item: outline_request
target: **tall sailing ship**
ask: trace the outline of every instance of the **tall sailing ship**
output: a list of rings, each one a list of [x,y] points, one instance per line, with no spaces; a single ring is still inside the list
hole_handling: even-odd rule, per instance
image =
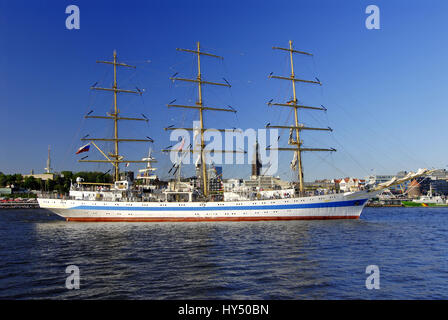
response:
[[[183,221],[253,221],[319,219],[358,219],[367,201],[384,189],[429,173],[429,170],[423,169],[399,179],[395,178],[385,183],[361,191],[320,195],[306,195],[302,164],[302,152],[334,152],[336,149],[316,148],[304,148],[300,139],[301,130],[332,130],[328,128],[311,128],[299,123],[299,109],[308,109],[322,111],[326,108],[300,105],[296,95],[296,82],[321,85],[320,81],[298,79],[294,74],[293,54],[312,55],[306,52],[295,50],[291,40],[288,48],[273,47],[273,49],[287,52],[290,57],[291,75],[285,76],[268,75],[270,78],[291,81],[293,94],[293,99],[284,103],[268,102],[269,106],[294,108],[294,122],[291,126],[267,125],[267,128],[290,129],[289,148],[278,148],[269,150],[294,152],[292,166],[298,173],[298,187],[292,196],[267,199],[249,197],[232,201],[218,200],[210,193],[207,163],[207,153],[204,136],[206,129],[204,125],[204,111],[237,112],[232,108],[222,108],[206,106],[203,101],[203,85],[211,85],[229,87],[229,83],[205,81],[201,73],[201,55],[221,59],[222,57],[202,51],[198,41],[196,49],[178,49],[176,50],[197,55],[197,77],[193,79],[180,78],[173,76],[170,80],[189,82],[198,86],[198,101],[193,105],[167,104],[171,108],[183,108],[196,110],[199,114],[199,128],[176,128],[172,126],[164,129],[169,130],[183,129],[199,134],[199,152],[193,148],[186,151],[198,153],[197,170],[200,183],[193,186],[180,181],[180,162],[172,166],[178,173],[179,179],[167,188],[142,188],[141,184],[135,185],[130,178],[120,174],[120,166],[124,163],[146,163],[146,168],[142,169],[140,178],[144,185],[150,185],[155,176],[151,174],[155,169],[151,164],[157,161],[150,154],[141,160],[127,160],[119,152],[119,144],[127,142],[152,142],[152,138],[142,139],[129,139],[119,138],[118,129],[118,121],[148,121],[147,117],[139,118],[123,117],[117,105],[117,93],[143,94],[141,89],[137,91],[117,88],[117,67],[136,68],[133,66],[119,62],[115,50],[113,56],[113,61],[96,61],[105,64],[113,65],[114,73],[113,88],[101,88],[94,85],[91,89],[113,92],[114,100],[114,110],[105,116],[85,115],[86,118],[113,120],[114,126],[114,138],[82,138],[89,143],[78,150],[79,153],[93,145],[105,159],[99,160],[87,160],[83,158],[79,162],[89,162],[110,163],[113,167],[114,184],[99,184],[84,182],[80,177],[71,187],[69,195],[61,198],[54,198],[49,195],[38,198],[39,206],[49,210],[69,221],[119,221],[142,222]],[[115,152],[106,154],[94,141],[113,142]],[[230,150],[213,150],[213,152],[242,152]],[[165,152],[178,152],[179,150],[170,149]],[[212,130],[226,131],[229,129],[207,129]],[[289,193],[277,192],[281,195]]]

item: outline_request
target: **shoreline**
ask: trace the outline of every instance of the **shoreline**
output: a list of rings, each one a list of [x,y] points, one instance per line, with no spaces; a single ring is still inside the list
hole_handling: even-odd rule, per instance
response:
[[[36,209],[40,208],[38,203],[36,202],[19,202],[15,203],[0,203],[0,210],[3,209]]]

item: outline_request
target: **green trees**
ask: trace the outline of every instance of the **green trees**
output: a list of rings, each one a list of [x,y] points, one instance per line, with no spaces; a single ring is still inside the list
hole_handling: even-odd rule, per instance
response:
[[[7,179],[6,175],[1,172],[0,173],[0,187],[5,187],[7,184]]]
[[[23,183],[23,178],[21,174],[14,174],[6,175],[0,172],[0,187],[5,187],[9,185],[13,185],[18,187],[22,185]]]
[[[75,183],[77,177],[82,177],[84,180],[84,182],[109,183],[113,183],[113,179],[111,175],[100,172],[80,172],[74,173],[70,171],[63,171],[60,176],[59,176],[51,183],[47,187],[47,191],[57,191],[60,193],[66,193],[69,191],[71,183]]]
[[[55,180],[48,180],[44,181],[41,179],[37,179],[33,177],[26,177],[25,180],[21,174],[4,174],[0,171],[0,187],[4,187],[12,185],[16,188],[22,189],[35,190],[56,191],[59,193],[66,193],[70,190],[71,181],[75,182],[77,177],[82,177],[85,182],[112,183],[113,179],[111,175],[100,172],[80,172],[74,173],[70,171],[62,171],[61,175],[55,176]]]
[[[23,186],[25,189],[34,190],[39,190],[41,184],[40,183],[40,179],[36,179],[33,177],[29,176],[24,179]]]
[[[112,176],[108,174],[106,174],[102,172],[79,172],[75,174],[74,174],[72,179],[74,180],[78,177],[82,177],[84,180],[84,182],[106,183],[112,183],[113,181]]]

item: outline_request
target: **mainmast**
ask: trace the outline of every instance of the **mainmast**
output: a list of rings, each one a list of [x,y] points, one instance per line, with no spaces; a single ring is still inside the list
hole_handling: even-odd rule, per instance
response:
[[[276,103],[268,102],[268,106],[282,106],[294,108],[294,126],[271,126],[269,123],[265,128],[273,128],[290,129],[291,133],[295,130],[296,139],[290,139],[288,144],[295,146],[292,148],[267,148],[267,150],[294,151],[295,155],[293,161],[297,161],[298,167],[299,189],[301,195],[304,191],[303,171],[302,162],[302,157],[301,153],[304,151],[337,151],[333,148],[329,149],[321,148],[301,148],[303,142],[300,139],[300,131],[305,130],[317,130],[332,131],[331,127],[325,128],[317,128],[307,127],[299,123],[298,110],[300,108],[326,111],[326,107],[315,107],[299,105],[296,93],[296,82],[322,85],[321,81],[306,80],[295,78],[293,59],[293,53],[301,54],[311,56],[311,53],[295,50],[293,48],[292,39],[289,42],[289,48],[273,47],[273,49],[286,51],[290,53],[291,76],[289,77],[275,76],[270,73],[269,78],[272,78],[291,81],[293,92],[293,99],[284,103]]]
[[[113,61],[95,61],[98,63],[109,64],[113,65],[114,71],[114,80],[112,88],[106,88],[96,87],[96,83],[90,88],[93,90],[97,90],[113,92],[114,96],[114,109],[113,113],[109,113],[105,116],[91,116],[92,111],[87,114],[84,118],[107,119],[113,120],[114,124],[114,138],[82,138],[83,141],[88,141],[95,146],[106,159],[107,160],[77,160],[80,162],[110,162],[114,167],[114,180],[119,181],[119,164],[124,162],[129,163],[135,163],[148,162],[141,160],[125,160],[123,156],[119,154],[119,143],[124,142],[154,142],[151,138],[147,137],[147,139],[123,139],[119,138],[118,129],[118,121],[124,120],[137,121],[144,121],[148,122],[148,119],[143,114],[144,118],[139,118],[121,117],[117,102],[118,93],[129,93],[142,95],[143,91],[137,88],[137,91],[131,90],[119,89],[117,82],[117,66],[131,68],[137,68],[134,66],[123,63],[119,63],[117,59],[117,54],[114,49],[113,56]],[[99,141],[114,142],[114,153],[108,153],[108,155],[97,146],[94,141]]]
[[[182,49],[178,48],[175,50],[196,54],[197,56],[197,69],[198,71],[196,79],[190,79],[171,77],[170,79],[174,81],[176,80],[197,83],[198,87],[198,100],[194,106],[168,104],[167,107],[171,107],[195,109],[199,110],[200,129],[199,127],[200,135],[200,158],[202,173],[203,194],[205,198],[209,195],[205,152],[206,152],[205,148],[204,133],[206,130],[204,124],[204,110],[212,111],[237,112],[232,107],[226,108],[217,108],[204,106],[202,89],[203,84],[230,87],[230,84],[224,79],[227,83],[221,83],[206,81],[203,80],[201,70],[201,55],[217,58],[222,60],[223,57],[201,51],[200,44],[198,41],[196,50]],[[179,128],[169,127],[164,130],[171,130],[182,129],[192,131],[198,129],[194,128]],[[232,131],[234,130],[220,129],[208,129],[211,131]],[[214,152],[235,152],[237,151],[211,150]],[[174,150],[161,150],[165,151],[178,152]],[[190,150],[190,152],[194,152],[194,150]]]

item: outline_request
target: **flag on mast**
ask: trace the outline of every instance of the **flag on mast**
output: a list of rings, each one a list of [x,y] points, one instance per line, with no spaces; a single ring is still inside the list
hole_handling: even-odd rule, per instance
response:
[[[181,152],[185,143],[185,138],[183,137],[182,141],[178,148],[178,152]]]
[[[84,152],[88,152],[90,148],[90,143],[87,144],[81,147],[77,150],[76,154],[79,154]]]

